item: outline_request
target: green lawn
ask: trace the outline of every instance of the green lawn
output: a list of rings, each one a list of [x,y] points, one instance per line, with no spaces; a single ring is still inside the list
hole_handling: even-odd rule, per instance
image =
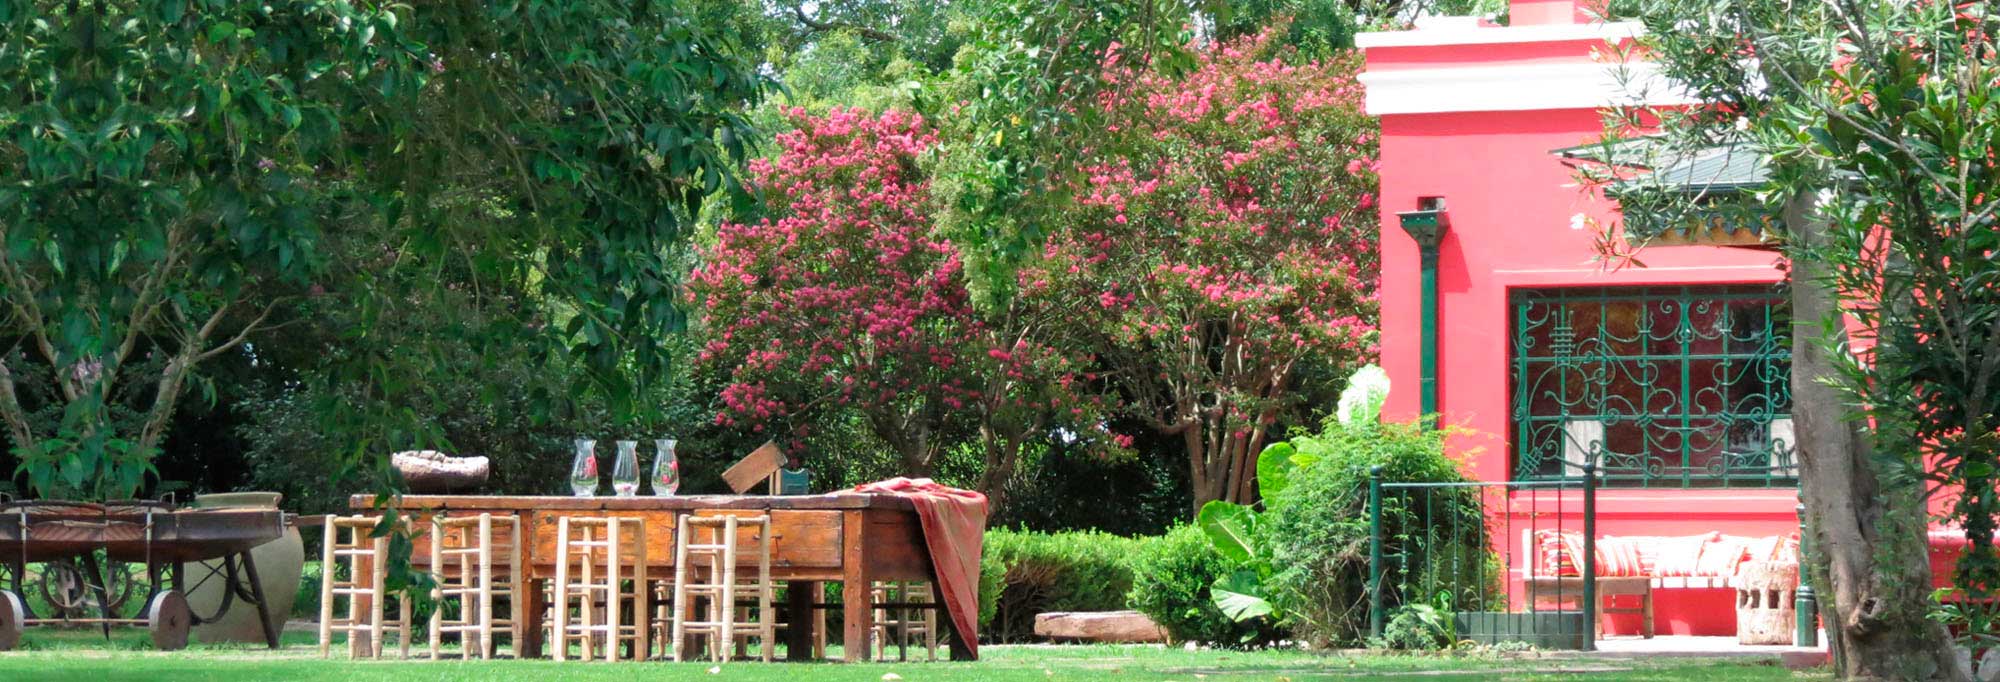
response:
[[[1423,680],[1711,680],[1721,682],[1825,679],[1821,676],[1795,674],[1769,661],[1730,662],[1677,659],[1641,661],[1562,657],[1480,655],[1464,656],[1349,656],[1288,651],[1234,652],[1136,646],[991,646],[984,649],[985,660],[977,663],[783,664],[731,663],[712,673],[713,664],[626,663],[617,665],[528,661],[459,662],[318,660],[310,633],[287,633],[285,649],[273,652],[259,648],[198,646],[185,652],[165,653],[146,650],[142,633],[122,631],[109,643],[79,632],[31,631],[21,651],[0,655],[0,679],[45,682],[222,682],[278,680],[309,682],[445,682],[500,681],[625,682],[629,680],[738,680],[754,682],[880,682],[899,678],[908,682],[937,682],[1290,681],[1372,678]]]

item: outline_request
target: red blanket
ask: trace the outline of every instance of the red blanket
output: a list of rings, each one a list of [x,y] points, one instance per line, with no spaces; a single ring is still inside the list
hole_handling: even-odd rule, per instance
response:
[[[936,591],[964,644],[973,657],[977,657],[980,567],[988,505],[987,498],[981,493],[944,486],[927,479],[898,478],[857,486],[856,492],[897,495],[912,501],[918,513],[936,578]]]

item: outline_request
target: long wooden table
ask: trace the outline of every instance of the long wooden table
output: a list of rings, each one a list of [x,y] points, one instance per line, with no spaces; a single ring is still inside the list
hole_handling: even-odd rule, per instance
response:
[[[516,516],[527,530],[523,558],[531,582],[553,578],[558,518],[614,516],[643,519],[649,578],[671,580],[675,537],[680,517],[691,512],[723,510],[772,516],[772,578],[788,582],[786,610],[788,659],[810,659],[818,619],[812,616],[821,581],[843,583],[844,655],[848,661],[865,661],[872,655],[867,643],[876,613],[867,598],[875,581],[936,581],[915,506],[907,499],[874,493],[801,496],[734,496],[604,497],[411,495],[394,499],[390,508],[421,519],[440,513],[451,516],[485,513]],[[524,618],[527,623],[521,648],[525,656],[540,656],[544,597],[539,585],[532,585]],[[949,617],[938,618],[950,633],[951,658],[968,661],[974,657]],[[419,566],[429,563],[428,539],[419,537],[413,559]],[[376,510],[374,496],[356,495],[349,501],[353,509]]]

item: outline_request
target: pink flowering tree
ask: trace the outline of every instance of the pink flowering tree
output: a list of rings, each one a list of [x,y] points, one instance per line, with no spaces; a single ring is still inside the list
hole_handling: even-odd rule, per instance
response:
[[[788,112],[795,129],[777,137],[780,155],[751,165],[751,184],[764,198],[768,215],[756,221],[722,223],[687,286],[704,312],[706,341],[698,363],[725,381],[717,423],[750,431],[802,436],[830,420],[858,417],[899,456],[906,475],[931,475],[942,449],[977,438],[986,460],[980,488],[999,496],[1025,443],[1065,424],[1088,422],[1096,403],[1063,389],[1074,381],[1083,362],[1041,340],[1052,316],[1017,306],[985,316],[970,305],[958,249],[935,234],[927,214],[929,185],[916,161],[938,141],[921,116],[894,111],[875,116],[858,109],[835,109],[824,116]]]
[[[1080,151],[1076,164],[1085,171],[1067,227],[1049,240],[1041,263],[1025,275],[1024,294],[1084,300],[1077,318],[1094,328],[1133,412],[1164,434],[1183,438],[1197,507],[1210,500],[1254,500],[1254,461],[1273,430],[1299,408],[1296,381],[1310,362],[1338,369],[1373,357],[1376,348],[1375,128],[1361,110],[1355,58],[1290,66],[1272,55],[1269,32],[1199,53],[1193,70],[1175,79],[1122,61],[1116,48],[1105,56],[1105,78],[1116,83],[1099,100],[1109,124],[1102,145]]]

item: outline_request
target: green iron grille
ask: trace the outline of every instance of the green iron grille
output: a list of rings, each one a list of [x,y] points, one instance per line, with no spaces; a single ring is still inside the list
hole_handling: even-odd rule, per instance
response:
[[[1797,484],[1790,412],[1790,351],[1785,339],[1791,316],[1779,291],[1769,286],[1574,288],[1516,291],[1512,298],[1512,446],[1517,480],[1573,477],[1584,463],[1595,461],[1606,485],[1635,487],[1788,487]]]

